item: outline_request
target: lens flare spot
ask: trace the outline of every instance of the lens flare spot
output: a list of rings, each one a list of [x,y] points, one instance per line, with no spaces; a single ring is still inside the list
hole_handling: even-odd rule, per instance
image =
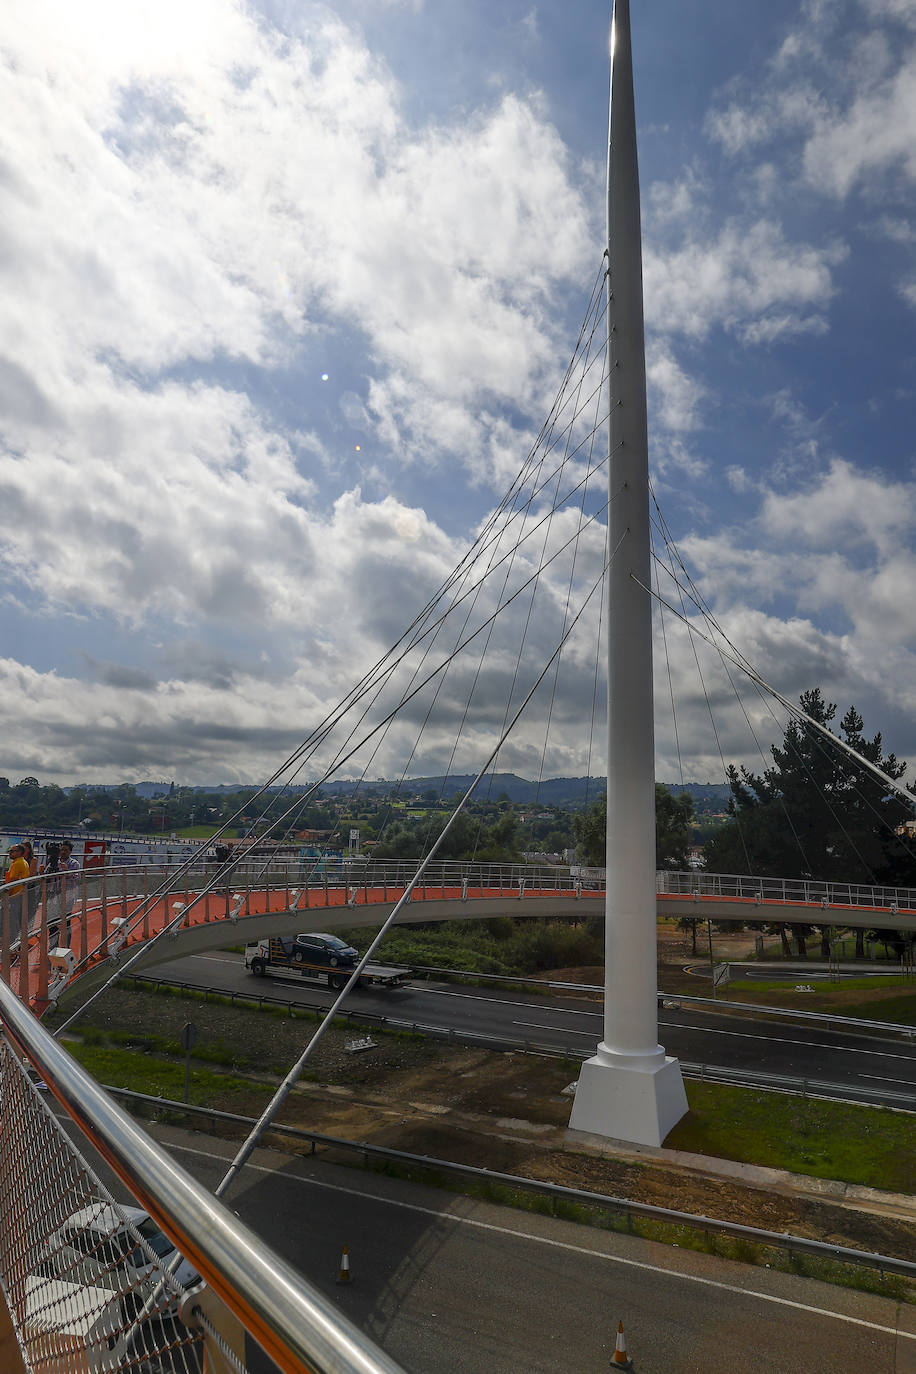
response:
[[[321,379],[324,383],[329,380],[329,374],[325,372],[321,374]]]

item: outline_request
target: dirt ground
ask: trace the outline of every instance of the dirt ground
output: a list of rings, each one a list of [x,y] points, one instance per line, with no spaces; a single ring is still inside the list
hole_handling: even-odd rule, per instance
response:
[[[916,1225],[893,1214],[816,1196],[817,1184],[753,1186],[714,1172],[715,1162],[696,1169],[591,1147],[566,1132],[571,1097],[563,1092],[577,1076],[579,1063],[447,1045],[418,1036],[370,1034],[376,1047],[363,1050],[349,1048],[367,1032],[333,1028],[278,1118],[302,1129],[580,1188],[905,1258],[916,1254]],[[257,1011],[113,989],[93,1009],[90,1022],[100,1030],[142,1025],[136,1048],[143,1051],[143,1036],[176,1037],[189,1018],[199,1027],[199,1048],[237,1049],[232,1092],[208,1097],[206,1104],[257,1118],[264,1107],[263,1085],[277,1082],[312,1033],[313,1021],[265,1015]],[[598,982],[599,969],[563,970],[564,981]],[[274,1137],[271,1142],[286,1150],[294,1149],[287,1138]]]

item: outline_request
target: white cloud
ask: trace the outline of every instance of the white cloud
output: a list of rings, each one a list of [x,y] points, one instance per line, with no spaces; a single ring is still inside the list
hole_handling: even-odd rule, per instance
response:
[[[647,347],[646,365],[650,408],[654,421],[668,430],[683,433],[697,429],[701,424],[698,409],[706,393],[706,387],[698,380],[689,377],[675,359],[669,347],[656,340]]]
[[[175,3],[140,11],[105,3],[81,8],[38,4],[9,33],[1,76],[8,137],[3,164],[7,186],[0,327],[9,355],[0,361],[0,393],[5,393],[0,471],[12,520],[4,522],[2,558],[49,605],[101,611],[136,624],[160,607],[185,624],[202,615],[291,624],[300,613],[302,582],[337,531],[316,509],[317,490],[305,473],[316,461],[328,472],[336,456],[302,416],[301,432],[277,422],[229,382],[213,383],[227,359],[245,360],[265,372],[294,364],[315,328],[359,328],[374,360],[367,405],[352,391],[340,401],[346,419],[375,435],[373,465],[411,457],[430,462],[457,452],[472,472],[493,477],[488,458],[502,425],[500,406],[531,404],[553,372],[558,323],[544,305],[557,281],[579,270],[588,251],[584,207],[570,180],[567,152],[539,108],[510,96],[458,126],[413,131],[402,122],[398,87],[353,32],[321,10],[301,12],[298,32],[287,35],[233,4],[207,0],[190,14]]]
[[[818,248],[788,241],[779,223],[764,219],[751,224],[727,223],[714,240],[689,239],[668,250],[650,245],[645,258],[646,316],[652,328],[680,333],[702,340],[716,325],[752,344],[791,334],[817,332],[823,328],[823,311],[835,293],[830,270],[846,258],[846,247],[836,242]]]

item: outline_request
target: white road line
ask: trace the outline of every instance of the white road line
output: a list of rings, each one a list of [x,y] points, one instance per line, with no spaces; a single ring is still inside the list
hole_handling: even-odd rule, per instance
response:
[[[294,1174],[284,1174],[287,1180],[360,1199],[368,1200],[437,1219],[546,1246],[688,1282],[841,1321],[895,1337],[916,1341],[916,1333],[754,1290],[611,1254],[585,1247],[466,1217],[405,1201],[380,1197],[365,1191]],[[225,1163],[227,1158],[211,1152],[171,1143],[170,1149]],[[279,1174],[279,1170],[249,1162],[243,1167],[265,1174]]]
[[[855,1078],[860,1078],[888,1083],[893,1083],[912,1088],[916,1087],[912,1080],[902,1080],[890,1077],[864,1074],[855,1074]]]
[[[851,1054],[866,1055],[888,1059],[900,1059],[912,1064],[915,1057],[911,1054],[905,1055],[892,1053],[881,1050],[875,1050],[809,1041],[800,1041],[783,1037],[762,1035],[748,1032],[739,1032],[718,1028],[701,1026],[699,1027],[664,1021],[659,1021],[660,1027],[735,1037],[766,1041],[771,1044],[798,1046],[804,1048],[816,1048]]]
[[[568,1035],[576,1035],[588,1037],[594,1039],[595,1034],[594,1030],[574,1030],[570,1029],[566,1030],[555,1025],[546,1025],[539,1023],[520,1021],[512,1021],[510,1025],[522,1028],[529,1028],[540,1029]]]
[[[240,966],[238,958],[229,958],[218,954],[212,955],[204,953],[205,954],[188,955],[184,956],[188,961],[199,960],[206,962],[223,962],[232,964],[240,968]]]
[[[461,992],[454,992],[436,988],[423,987],[422,991],[430,995],[485,1002],[491,1005],[531,1008],[532,1002],[495,998]],[[556,1015],[602,1017],[603,1013],[599,1011],[591,1011],[560,1008],[556,1008]]]

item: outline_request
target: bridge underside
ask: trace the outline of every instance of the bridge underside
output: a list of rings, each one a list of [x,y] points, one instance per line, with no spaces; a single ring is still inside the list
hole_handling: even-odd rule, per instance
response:
[[[374,900],[368,904],[291,907],[239,916],[236,921],[214,920],[178,930],[146,948],[132,943],[129,948],[136,972],[204,951],[252,942],[265,936],[311,931],[333,931],[381,924],[393,910],[395,898],[387,900]],[[656,903],[659,917],[741,921],[746,924],[783,922],[789,925],[832,925],[842,928],[884,928],[916,931],[916,911],[839,906],[824,907],[819,903],[785,903],[747,898],[701,898],[660,894]],[[402,925],[439,922],[460,919],[481,920],[497,916],[580,919],[604,915],[604,894],[575,896],[562,894],[504,895],[458,900],[454,897],[416,899],[403,908],[398,921]],[[61,998],[89,991],[111,976],[114,962],[108,958],[90,967],[61,993]]]

